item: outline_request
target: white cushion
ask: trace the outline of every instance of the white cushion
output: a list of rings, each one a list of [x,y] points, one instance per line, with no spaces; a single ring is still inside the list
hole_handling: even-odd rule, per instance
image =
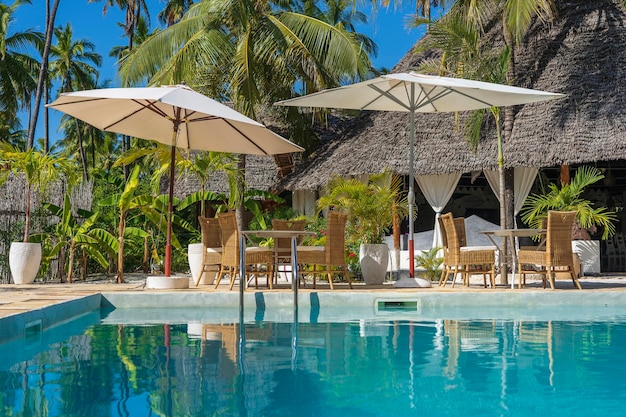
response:
[[[468,251],[483,250],[487,250],[494,251],[498,249],[494,246],[465,246],[460,248],[460,251]]]
[[[297,246],[297,251],[300,252],[323,252],[325,249],[325,247],[323,246]]]
[[[258,247],[246,247],[246,252],[265,252],[270,251],[270,248],[266,247],[260,247],[256,246]]]
[[[222,253],[222,248],[220,247],[207,247],[206,249],[207,253]]]

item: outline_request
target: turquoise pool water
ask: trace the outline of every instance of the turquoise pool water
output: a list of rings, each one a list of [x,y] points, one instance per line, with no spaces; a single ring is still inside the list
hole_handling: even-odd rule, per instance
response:
[[[622,353],[626,344],[626,319],[619,317],[600,320],[551,321],[500,319],[463,320],[453,319],[422,319],[401,313],[377,319],[370,318],[294,324],[288,321],[247,320],[241,328],[235,311],[213,312],[211,316],[225,319],[196,320],[192,312],[181,312],[183,319],[176,319],[174,311],[164,323],[145,324],[150,313],[143,310],[134,324],[129,311],[121,321],[112,313],[95,311],[47,332],[29,334],[27,338],[0,346],[0,416],[264,416],[539,416],[620,416],[626,414],[626,362]]]

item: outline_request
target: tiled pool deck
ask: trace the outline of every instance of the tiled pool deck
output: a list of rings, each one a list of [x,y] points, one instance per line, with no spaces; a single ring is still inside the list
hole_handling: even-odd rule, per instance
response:
[[[547,306],[566,306],[572,311],[603,308],[626,312],[626,274],[581,278],[582,291],[575,289],[570,280],[558,280],[556,290],[542,289],[539,282],[530,282],[526,288],[519,289],[499,284],[496,289],[483,288],[478,281],[467,287],[458,284],[453,288],[449,284],[445,287],[398,289],[389,284],[370,286],[358,283],[350,290],[346,284],[337,284],[332,292],[327,284],[318,284],[317,288],[300,288],[298,300],[302,309],[349,307],[367,312],[380,302],[410,302],[426,307],[431,314],[441,311],[449,312],[456,308],[462,314],[462,308],[480,305],[488,316],[490,309],[515,307],[519,311],[536,311]],[[165,307],[170,308],[205,307],[237,307],[239,302],[238,286],[229,292],[227,284],[216,290],[209,284],[182,290],[150,290],[144,288],[144,279],[134,277],[129,283],[118,284],[107,281],[21,285],[0,285],[0,343],[19,335],[29,323],[38,322],[44,329],[79,314],[103,306],[144,308]],[[245,290],[244,306],[267,309],[281,308],[286,309],[293,306],[293,292],[286,282],[273,290],[265,288]]]

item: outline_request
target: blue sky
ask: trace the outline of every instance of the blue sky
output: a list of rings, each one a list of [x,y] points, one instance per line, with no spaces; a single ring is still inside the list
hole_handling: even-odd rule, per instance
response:
[[[111,48],[118,45],[126,45],[127,41],[123,36],[123,30],[118,26],[118,22],[123,22],[125,16],[118,8],[110,7],[106,15],[103,15],[103,1],[95,3],[87,3],[87,0],[61,0],[56,20],[56,27],[71,23],[75,38],[88,40],[95,44],[95,51],[101,55],[104,61],[101,70],[100,82],[110,78],[113,87],[118,85],[115,75],[115,60],[107,56]],[[370,16],[370,24],[358,26],[358,30],[374,39],[379,48],[379,55],[373,59],[376,68],[385,67],[391,69],[409,50],[423,32],[415,29],[409,30],[406,26],[407,15],[414,13],[414,2],[407,2],[405,6],[395,9],[379,9],[375,16]],[[32,28],[44,32],[45,26],[45,0],[33,0],[31,5],[25,4],[19,8],[11,32]],[[164,0],[148,0],[152,25],[156,27],[159,23],[157,16],[164,4]],[[51,111],[51,129],[56,129],[60,116],[59,112]],[[37,127],[39,132],[43,123],[41,117]],[[13,0],[4,0],[3,3],[11,3]],[[25,119],[23,125],[25,129],[28,124]],[[55,132],[51,131],[51,135],[55,137]]]

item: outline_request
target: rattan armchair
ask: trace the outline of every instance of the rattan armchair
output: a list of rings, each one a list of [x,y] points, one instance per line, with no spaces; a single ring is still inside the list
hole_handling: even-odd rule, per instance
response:
[[[487,275],[489,275],[491,287],[495,289],[495,247],[478,247],[466,246],[466,237],[464,219],[460,217],[460,220],[454,219],[451,213],[447,213],[440,216],[444,227],[447,244],[447,251],[444,250],[446,266],[442,284],[444,287],[448,277],[452,273],[452,282],[454,287],[455,278],[457,273],[461,273],[463,278],[463,284],[469,287],[469,279],[472,274],[482,274],[485,288],[487,285]]]
[[[275,260],[276,278],[280,272],[280,265],[291,265],[291,250],[292,238],[275,238],[274,243]],[[272,222],[272,228],[275,230],[287,230],[304,231],[306,224],[306,220],[295,220],[273,219]],[[298,246],[302,242],[303,236],[301,235],[296,238]]]
[[[239,270],[240,266],[240,235],[234,211],[233,212],[217,214],[221,230],[222,242],[222,258],[220,271],[215,286],[217,288],[223,276],[227,273],[230,277],[230,283],[229,290],[233,288],[235,282],[236,276],[240,275],[240,285],[245,285],[249,276],[255,277],[255,287],[258,288],[258,275],[266,275],[269,288],[273,288],[272,282],[274,259],[274,252],[270,248],[262,247],[245,247],[245,269],[243,276]],[[265,270],[261,267],[265,265]]]
[[[333,283],[333,274],[342,274],[347,280],[350,288],[352,288],[352,283],[350,275],[347,270],[345,255],[345,228],[348,215],[345,213],[334,211],[329,211],[327,221],[326,241],[325,246],[297,246],[297,253],[298,263],[302,265],[307,264],[313,266],[313,288],[316,288],[316,274],[326,274],[329,282],[330,288],[334,290]],[[322,269],[317,269],[318,265]]]
[[[448,276],[452,273],[452,261],[453,257],[449,254],[449,248],[445,226],[440,216],[436,219],[438,220],[442,236],[442,242],[443,246],[442,250],[443,254],[442,272],[438,284],[440,286],[445,286],[447,281]],[[466,240],[464,218],[460,217],[453,219],[457,232],[457,237],[459,240],[460,247],[466,246]],[[454,287],[455,282],[453,274],[452,285]]]
[[[539,247],[535,249],[522,249],[518,251],[518,287],[521,288],[523,279],[524,286],[527,274],[542,274],[543,288],[546,288],[546,281],[549,276],[551,288],[555,289],[555,277],[557,273],[566,273],[570,275],[574,284],[578,289],[582,289],[577,275],[573,250],[572,249],[572,229],[576,216],[576,212],[549,211],[547,219],[547,231],[545,247]],[[534,266],[538,266],[542,269],[536,270]]]
[[[197,287],[204,272],[214,272],[216,266],[218,271],[221,268],[222,256],[221,233],[218,219],[199,216],[198,219],[200,224],[203,247],[202,269],[199,274],[194,280],[196,288]]]

